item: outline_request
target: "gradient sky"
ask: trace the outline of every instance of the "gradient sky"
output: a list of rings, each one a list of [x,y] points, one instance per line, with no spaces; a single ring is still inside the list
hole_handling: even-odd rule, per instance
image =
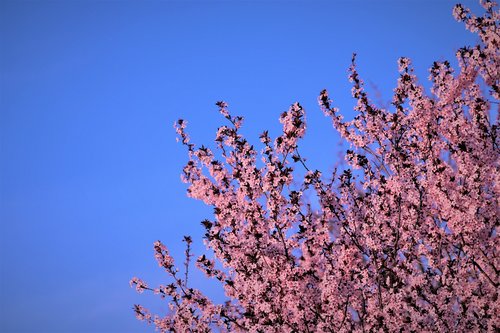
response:
[[[151,295],[137,295],[128,285],[130,278],[137,275],[153,285],[167,280],[153,258],[152,243],[159,238],[168,245],[175,257],[182,261],[182,235],[193,235],[195,255],[203,253],[201,219],[210,218],[212,210],[187,197],[179,176],[188,154],[176,141],[172,124],[179,117],[187,119],[193,142],[211,145],[217,128],[225,120],[216,112],[215,101],[227,100],[233,113],[243,115],[249,140],[258,142],[258,134],[267,128],[278,134],[278,115],[297,100],[307,109],[308,133],[300,149],[313,167],[326,170],[337,162],[338,139],[317,106],[316,98],[323,88],[328,88],[335,103],[349,116],[354,103],[346,75],[352,52],[357,52],[360,73],[376,101],[388,102],[397,77],[397,58],[410,56],[423,83],[434,60],[454,60],[455,49],[477,41],[451,14],[454,1],[224,1],[10,1],[0,0],[0,126],[1,154],[0,213],[1,231],[0,332],[145,332],[153,330],[134,318],[132,307],[136,302],[160,311],[166,306]],[[221,288],[195,272],[190,281],[216,299],[222,300]],[[476,2],[461,1],[479,12]]]

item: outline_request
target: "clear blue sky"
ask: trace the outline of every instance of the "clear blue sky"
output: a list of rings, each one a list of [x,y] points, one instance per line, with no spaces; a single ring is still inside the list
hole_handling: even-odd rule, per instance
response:
[[[152,243],[159,238],[170,247],[176,258],[182,259],[182,234],[193,234],[196,255],[203,253],[201,220],[211,216],[211,209],[185,196],[185,186],[178,178],[187,156],[182,146],[176,143],[172,124],[179,116],[188,120],[193,142],[211,144],[221,119],[213,103],[224,98],[234,113],[246,116],[245,131],[254,142],[265,127],[277,134],[279,114],[297,100],[308,110],[309,130],[302,151],[316,168],[328,169],[336,161],[337,137],[315,103],[321,89],[328,88],[337,105],[348,115],[354,104],[346,76],[352,52],[357,52],[360,73],[369,87],[371,82],[381,90],[381,101],[389,101],[397,75],[397,58],[403,55],[412,58],[422,81],[434,60],[454,59],[455,50],[477,40],[450,16],[454,1],[223,1],[4,1],[0,1],[0,110],[1,166],[0,211],[1,231],[0,332],[145,332],[153,329],[135,320],[131,307],[136,302],[157,309],[166,308],[152,296],[136,294],[128,285],[129,278],[137,275],[154,284],[167,280],[153,258]],[[194,273],[192,283],[220,300],[220,288]]]

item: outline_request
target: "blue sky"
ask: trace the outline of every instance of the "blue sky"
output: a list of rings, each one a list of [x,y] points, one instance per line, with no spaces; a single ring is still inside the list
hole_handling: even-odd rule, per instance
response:
[[[167,281],[154,260],[151,244],[159,238],[168,245],[175,257],[182,261],[182,235],[193,235],[195,255],[203,253],[201,220],[211,217],[211,209],[187,197],[179,176],[188,155],[176,141],[172,123],[180,117],[189,120],[188,129],[195,143],[212,144],[216,129],[224,122],[213,103],[226,99],[233,113],[245,116],[244,134],[257,143],[259,133],[268,128],[275,135],[279,129],[278,115],[297,100],[307,109],[308,129],[301,153],[309,158],[312,167],[326,170],[337,162],[338,138],[317,107],[316,99],[322,88],[328,88],[336,104],[349,116],[354,105],[346,75],[352,52],[358,52],[359,72],[371,91],[375,85],[382,95],[373,99],[388,102],[397,77],[397,58],[410,56],[423,83],[434,60],[453,60],[456,48],[476,43],[476,38],[450,16],[454,1],[158,1],[0,1],[0,164],[0,242],[0,332],[145,332],[153,329],[135,320],[131,307],[136,302],[160,311],[166,306],[150,295],[138,295],[127,285],[130,278],[137,275],[154,284]],[[217,299],[221,299],[220,287],[195,272],[190,282]],[[476,2],[461,1],[478,11]]]

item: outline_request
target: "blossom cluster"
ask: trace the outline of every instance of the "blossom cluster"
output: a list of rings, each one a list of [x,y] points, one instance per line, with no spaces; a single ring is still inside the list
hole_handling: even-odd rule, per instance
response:
[[[216,103],[229,125],[220,127],[216,136],[217,153],[191,143],[182,120],[176,123],[176,129],[190,156],[181,178],[189,185],[188,195],[214,208],[214,218],[202,222],[207,247],[212,250],[213,258],[202,254],[196,261],[197,268],[223,285],[227,302],[218,305],[187,284],[191,238],[186,238],[186,273],[183,279],[162,242],[154,243],[155,257],[173,280],[171,284],[152,289],[135,277],[131,282],[138,292],[149,290],[168,300],[171,311],[163,316],[153,315],[137,304],[134,309],[137,317],[155,325],[159,331],[190,332],[230,331],[247,332],[434,332],[480,331],[497,333],[500,329],[499,270],[498,236],[500,185],[499,133],[500,71],[500,13],[493,1],[483,0],[485,14],[478,18],[460,4],[454,8],[454,16],[480,37],[480,45],[457,51],[458,67],[456,72],[447,61],[434,63],[430,69],[431,93],[427,93],[416,77],[410,59],[402,58],[398,61],[400,74],[390,108],[379,108],[371,102],[358,73],[354,55],[349,75],[357,113],[353,120],[346,122],[324,89],[317,100],[324,114],[331,118],[334,128],[352,145],[345,155],[347,166],[328,175],[311,169],[297,149],[306,129],[305,110],[296,102],[280,118],[284,132],[273,141],[265,131],[260,137],[264,149],[259,152],[240,134],[243,118],[232,116],[225,101]],[[297,176],[296,168],[305,169],[305,177]]]

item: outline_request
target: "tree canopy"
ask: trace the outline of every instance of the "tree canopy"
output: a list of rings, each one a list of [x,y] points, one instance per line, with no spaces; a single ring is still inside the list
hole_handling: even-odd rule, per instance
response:
[[[159,241],[154,244],[155,258],[172,278],[172,283],[152,288],[137,277],[130,281],[139,293],[148,290],[168,300],[171,312],[155,316],[139,304],[134,307],[137,317],[155,325],[158,330],[179,332],[240,331],[262,332],[433,331],[499,331],[499,275],[498,242],[500,176],[499,167],[498,116],[500,97],[499,8],[491,1],[481,1],[486,13],[479,17],[460,5],[455,6],[453,15],[481,39],[477,46],[460,48],[456,53],[459,67],[456,71],[447,61],[435,62],[430,69],[431,91],[427,92],[418,81],[408,57],[399,59],[400,74],[390,108],[381,108],[371,102],[356,68],[354,54],[349,76],[357,113],[353,120],[345,121],[326,90],[321,91],[318,100],[320,107],[338,132],[351,146],[344,155],[348,165],[329,174],[310,169],[299,151],[299,143],[306,130],[305,110],[296,102],[279,117],[284,131],[273,140],[266,131],[259,137],[263,147],[260,151],[240,134],[243,118],[231,114],[225,101],[216,103],[227,124],[218,129],[215,141],[217,151],[191,143],[184,119],[175,124],[180,140],[188,150],[189,160],[183,171],[183,179],[189,186],[187,195],[215,208],[213,219],[203,221],[206,244],[215,256],[202,255],[196,259],[196,267],[222,284],[228,301],[218,305],[187,284],[191,238],[186,236],[186,273],[180,273],[166,247]],[[305,172],[305,177],[298,177],[298,168]]]

